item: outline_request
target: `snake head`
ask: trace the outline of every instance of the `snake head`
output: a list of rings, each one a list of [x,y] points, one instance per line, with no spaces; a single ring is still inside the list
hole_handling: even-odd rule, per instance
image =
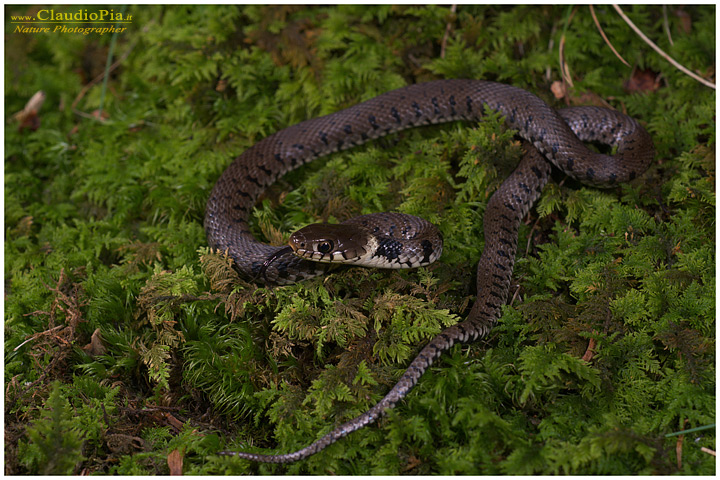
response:
[[[267,283],[269,282],[267,271],[269,266],[285,255],[292,253],[301,258],[317,262],[328,263],[350,263],[361,262],[369,252],[368,244],[372,245],[376,243],[370,241],[370,236],[362,226],[354,225],[324,224],[311,224],[297,231],[291,235],[288,245],[277,250],[265,260],[255,276],[256,281],[261,278]]]
[[[370,242],[370,236],[367,230],[357,225],[337,224],[329,224],[323,223],[309,225],[293,233],[289,240],[289,246],[297,256],[317,262],[334,263],[351,263],[359,261],[368,253],[367,247]]]

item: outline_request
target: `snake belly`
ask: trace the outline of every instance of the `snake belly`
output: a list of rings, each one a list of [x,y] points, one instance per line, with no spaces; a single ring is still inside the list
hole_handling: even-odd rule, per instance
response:
[[[248,219],[258,196],[282,175],[314,159],[411,127],[459,120],[480,121],[487,110],[501,113],[510,128],[515,129],[524,140],[526,154],[516,169],[494,194],[487,205],[484,220],[485,247],[477,268],[477,297],[466,320],[444,330],[429,342],[413,360],[403,375],[382,400],[363,414],[343,424],[301,450],[287,454],[271,455],[228,451],[219,453],[261,462],[285,463],[304,459],[349,434],[375,421],[407,394],[435,359],[455,344],[472,342],[485,335],[500,316],[500,309],[507,299],[517,248],[519,226],[547,182],[553,164],[571,177],[588,185],[607,187],[636,178],[647,169],[654,157],[654,147],[648,132],[633,119],[614,110],[596,107],[577,107],[555,110],[533,94],[517,87],[488,81],[456,79],[416,84],[388,92],[336,113],[308,120],[276,132],[257,143],[235,159],[218,180],[207,202],[205,227],[209,245],[232,256],[238,270],[248,279],[256,279],[266,259],[282,248],[260,243],[250,233]],[[287,284],[326,273],[327,265],[285,254],[268,267],[263,276],[268,283]],[[589,149],[584,142],[595,142],[611,146],[615,155],[600,154]]]

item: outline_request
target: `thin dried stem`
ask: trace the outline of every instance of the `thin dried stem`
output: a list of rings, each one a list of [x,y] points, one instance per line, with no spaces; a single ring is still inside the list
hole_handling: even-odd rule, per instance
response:
[[[440,57],[444,59],[448,39],[451,31],[452,25],[451,21],[447,21],[446,27],[443,38],[441,42],[441,48]],[[451,7],[451,12],[454,16],[457,10],[457,4],[453,4]]]
[[[663,5],[662,7],[663,17],[663,25],[669,41],[670,45],[674,45],[673,39],[672,38],[668,20],[667,11],[667,5]]]
[[[621,17],[639,36],[659,54],[667,60],[678,69],[699,82],[711,88],[715,89],[716,87],[714,83],[708,81],[694,73],[680,64],[661,49],[651,40],[628,18],[620,7],[614,4],[613,6]]]
[[[590,11],[595,24],[599,31],[602,37],[606,43],[618,59],[624,64],[630,68],[630,64],[618,53],[605,34],[603,30],[595,13],[593,5],[589,5]]]
[[[564,48],[565,50],[565,32],[570,24],[574,16],[577,11],[577,7],[568,10],[569,14],[567,19],[565,23],[564,29],[560,39],[559,46],[559,63],[563,82],[573,88],[574,86],[570,72],[569,67],[565,61]]]
[[[565,37],[564,33],[561,37],[559,45],[559,62],[563,81],[571,87],[574,87],[569,69],[565,61],[564,51],[565,47]]]
[[[71,105],[71,109],[74,110],[79,101],[82,99],[91,88],[105,79],[105,77],[115,70],[129,55],[135,46],[135,42],[119,59],[97,76],[93,80],[83,87]],[[88,118],[97,119],[96,117],[91,116]],[[74,112],[79,114],[78,112]]]

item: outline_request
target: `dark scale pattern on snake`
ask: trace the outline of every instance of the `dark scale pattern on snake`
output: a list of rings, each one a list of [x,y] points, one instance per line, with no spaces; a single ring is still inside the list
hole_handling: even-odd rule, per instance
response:
[[[318,157],[363,143],[371,139],[414,126],[458,120],[479,121],[487,108],[502,113],[509,127],[515,129],[525,141],[526,156],[491,198],[484,217],[485,248],[477,268],[477,298],[467,319],[444,330],[428,343],[411,363],[402,377],[380,402],[365,413],[347,422],[308,446],[294,453],[269,455],[241,452],[220,452],[259,462],[285,463],[304,459],[351,433],[375,421],[409,392],[434,360],[457,343],[473,342],[486,334],[499,317],[501,306],[506,302],[517,249],[519,224],[539,196],[549,177],[552,163],[570,176],[586,184],[606,187],[634,179],[645,171],[655,155],[651,137],[636,121],[613,110],[593,107],[579,107],[555,110],[531,93],[508,85],[476,80],[441,80],[407,87],[392,91],[336,113],[306,121],[282,130],[264,139],[239,156],[220,177],[208,201],[205,220],[205,228],[210,246],[229,253],[241,272],[248,278],[275,284],[288,284],[324,273],[328,264],[311,262],[292,255],[283,255],[269,264],[261,276],[264,262],[282,248],[259,243],[249,232],[248,218],[258,196],[282,175]],[[615,148],[613,157],[588,150],[583,142],[598,142]]]

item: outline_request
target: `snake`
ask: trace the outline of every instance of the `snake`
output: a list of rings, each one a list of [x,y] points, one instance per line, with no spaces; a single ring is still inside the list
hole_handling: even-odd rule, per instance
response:
[[[442,235],[437,227],[423,218],[408,214],[393,212],[383,212],[353,217],[339,224],[311,224],[296,231],[289,237],[287,246],[277,251],[265,261],[261,273],[267,282],[267,268],[278,259],[290,254],[316,262],[351,265],[389,269],[414,268],[429,265],[439,258],[442,253],[443,242]]]
[[[230,256],[242,276],[250,280],[273,285],[286,285],[324,274],[332,263],[314,262],[312,256],[334,261],[350,255],[345,250],[335,251],[336,243],[344,241],[345,226],[333,231],[331,236],[326,227],[310,226],[305,234],[306,258],[297,255],[286,246],[272,246],[259,242],[250,231],[249,219],[258,197],[284,174],[318,158],[412,127],[454,121],[480,121],[490,113],[498,112],[523,140],[524,155],[517,167],[503,182],[488,201],[483,220],[485,246],[477,267],[477,296],[466,319],[441,331],[414,358],[398,381],[380,401],[358,417],[348,421],[298,451],[272,455],[248,452],[224,451],[219,453],[258,462],[287,463],[305,459],[346,436],[374,422],[406,396],[436,359],[456,344],[474,342],[486,335],[497,321],[507,300],[517,250],[519,226],[549,180],[553,165],[570,177],[590,186],[608,188],[635,179],[645,172],[653,160],[655,152],[652,140],[646,129],[631,117],[610,108],[585,106],[555,109],[534,94],[515,86],[490,81],[467,79],[446,79],[411,85],[384,93],[343,110],[304,121],[271,134],[246,150],[231,163],[216,182],[207,202],[205,228],[209,246]],[[439,257],[442,245],[421,236],[438,233],[418,233],[419,227],[401,227],[398,218],[388,214],[375,214],[370,223],[385,219],[397,245],[410,241],[399,236],[398,230],[411,230],[409,237],[426,245],[410,260],[404,258],[395,262],[411,265]],[[398,255],[396,245],[370,254],[392,264],[392,255]],[[347,242],[364,250],[368,234],[362,233]],[[608,146],[610,154],[589,148],[588,143]]]

